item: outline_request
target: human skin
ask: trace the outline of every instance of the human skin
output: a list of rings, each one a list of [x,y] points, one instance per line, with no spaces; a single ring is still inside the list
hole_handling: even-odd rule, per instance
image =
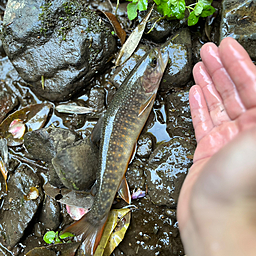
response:
[[[189,98],[193,123],[197,142],[197,146],[192,165],[182,187],[178,203],[177,215],[181,236],[186,254],[190,256],[225,256],[256,255],[256,67],[251,60],[248,54],[238,42],[231,38],[225,38],[218,47],[212,43],[205,44],[200,51],[202,62],[197,63],[194,68],[193,73],[196,85],[191,88]]]

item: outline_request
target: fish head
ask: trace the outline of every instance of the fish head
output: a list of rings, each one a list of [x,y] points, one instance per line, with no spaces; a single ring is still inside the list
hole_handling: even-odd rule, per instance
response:
[[[146,66],[141,82],[142,87],[146,94],[149,94],[156,93],[158,89],[161,80],[166,67],[168,62],[169,56],[168,51],[163,50],[165,49],[153,48],[149,53],[144,61],[146,65]]]

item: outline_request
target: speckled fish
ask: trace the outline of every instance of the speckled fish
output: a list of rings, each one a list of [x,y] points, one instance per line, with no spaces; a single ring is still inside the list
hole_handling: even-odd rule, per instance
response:
[[[161,79],[168,61],[168,53],[160,50],[156,48],[150,51],[135,67],[118,90],[110,104],[104,117],[101,130],[100,155],[100,164],[97,177],[98,191],[91,209],[83,218],[74,224],[67,228],[64,232],[68,231],[77,235],[83,234],[84,243],[88,256],[93,254],[101,238],[104,227],[115,196],[118,189],[122,191],[122,195],[127,202],[130,203],[130,195],[125,177],[125,173],[134,151],[135,146],[138,137],[147,120],[153,105]]]

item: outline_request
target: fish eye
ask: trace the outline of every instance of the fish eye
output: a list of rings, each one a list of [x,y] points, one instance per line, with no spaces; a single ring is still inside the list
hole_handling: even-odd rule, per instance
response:
[[[150,62],[151,67],[155,68],[157,64],[157,58],[155,57],[153,57],[151,63]]]

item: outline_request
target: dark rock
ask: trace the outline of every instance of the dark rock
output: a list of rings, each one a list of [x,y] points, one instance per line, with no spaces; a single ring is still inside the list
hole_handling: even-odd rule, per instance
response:
[[[98,148],[91,142],[89,136],[84,140],[80,140],[76,142],[62,150],[58,152],[52,162],[55,170],[63,184],[68,188],[76,190],[88,190],[92,185],[96,179],[96,175],[98,163]]]
[[[149,20],[146,25],[145,32],[145,33],[149,32],[150,29],[152,31],[146,36],[149,38],[153,41],[156,42],[164,42],[167,37],[174,33],[183,26],[184,22],[185,21],[181,20],[176,19],[172,20],[162,19],[157,22],[156,21],[163,16],[154,8],[152,12]],[[139,23],[143,19],[147,12],[139,12],[138,17]],[[154,24],[154,28],[152,30],[152,28]]]
[[[183,138],[187,138],[189,140],[190,138],[194,139],[194,132],[190,110],[189,103],[189,92],[185,90],[186,91],[180,91],[174,92],[171,94],[167,95],[165,99],[167,108],[166,114],[167,112],[167,131],[170,135],[170,137],[174,137],[178,136]]]
[[[1,91],[0,94],[0,122],[2,122],[2,121],[5,117],[14,107],[18,105],[18,103],[17,98],[12,97],[9,93],[5,91]]]
[[[46,244],[43,239],[43,235],[44,235],[43,233],[41,237],[35,236],[29,236],[23,241],[22,242],[23,249],[19,256],[25,256],[29,255],[28,252],[33,249],[42,246],[43,244],[47,245]],[[44,256],[49,256],[47,255],[43,254],[41,255]]]
[[[182,139],[172,139],[171,141],[164,143],[157,148],[150,157],[147,165],[145,166],[146,182],[148,186],[148,193],[152,202],[155,204],[160,206],[165,205],[169,207],[176,207],[179,194],[182,185],[186,175],[189,167],[191,166],[192,162],[187,156],[193,154],[195,148],[186,141]]]
[[[63,185],[55,171],[53,167],[51,162],[57,153],[58,152],[78,139],[78,136],[74,133],[66,129],[50,127],[28,132],[24,135],[24,144],[29,153],[36,159],[44,161],[48,163],[49,171],[48,177],[51,184],[58,187],[62,187]]]
[[[89,96],[88,107],[89,107],[97,111],[97,113],[102,113],[105,109],[106,111],[105,104],[105,97],[104,88],[101,86],[93,86],[95,87],[91,88]],[[95,114],[94,115],[95,117]]]
[[[62,255],[64,256],[75,255],[76,252],[78,248],[81,243],[79,242],[75,242],[73,243],[65,243],[48,245],[47,247],[40,247],[36,246],[29,252],[28,253],[26,249],[26,255],[36,255],[51,256]],[[36,240],[32,238],[31,240]],[[36,243],[36,241],[33,242]]]
[[[56,230],[58,227],[60,223],[60,208],[59,203],[55,202],[57,201],[48,196],[46,196],[44,200],[42,209],[39,220],[44,226],[47,229],[52,230]]]
[[[39,205],[43,199],[43,195],[41,187],[41,182],[38,176],[26,165],[22,165],[19,166],[14,175],[11,176],[8,183],[8,193],[4,201],[1,214],[1,220],[0,222],[2,226],[6,244],[11,247],[18,243],[24,234],[25,230],[37,211]],[[26,200],[25,198],[29,193],[32,186],[38,189],[39,194],[36,199]]]
[[[184,255],[182,244],[179,236],[177,236],[178,230],[177,223],[168,217],[163,214],[164,207],[158,207],[156,206],[146,198],[141,199],[133,201],[133,204],[137,207],[135,211],[132,212],[132,220],[123,240],[118,247],[126,255],[154,256],[156,255],[167,256],[179,256]]]
[[[66,129],[58,128],[47,127],[45,128],[29,132],[24,135],[24,144],[30,154],[36,159],[42,160],[48,163],[51,163],[52,157],[53,159],[58,152],[78,139],[77,135],[73,132]]]
[[[200,61],[201,61],[200,51],[202,46],[204,45],[204,41],[203,43],[198,37],[196,37],[192,39],[192,49],[193,47],[192,56],[193,64],[195,64]]]
[[[153,141],[153,136],[151,134],[147,133],[145,133],[140,136],[137,142],[137,144],[136,155],[140,158],[148,158],[152,151],[154,142]]]
[[[236,39],[246,50],[249,54],[252,59],[256,60],[256,32],[255,28],[256,24],[256,2],[253,0],[223,0],[222,5],[222,14],[220,30],[220,42],[224,37],[230,36]]]
[[[129,166],[126,173],[126,177],[129,185],[129,188],[132,190],[140,188],[141,190],[145,189],[145,183],[144,168],[144,164],[141,160],[137,159],[133,161]]]
[[[5,89],[6,87],[4,82],[0,82],[0,122],[2,122],[2,121],[10,111],[14,109],[18,104],[18,99],[14,95],[10,93]]]
[[[192,52],[191,47],[192,47],[190,31],[187,29],[183,29],[177,32],[177,37],[174,36],[175,39],[171,39],[162,46],[165,50],[169,52],[169,61],[162,79],[160,86],[160,90],[167,90],[173,87],[184,87],[187,83],[191,77],[192,63]]]
[[[104,70],[106,66],[106,62],[116,49],[116,43],[115,39],[111,34],[111,29],[105,25],[101,18],[88,9],[84,8],[82,1],[59,0],[51,1],[43,0],[39,1],[31,0],[10,0],[8,2],[4,18],[3,35],[3,44],[5,51],[22,78],[27,82],[32,85],[31,88],[36,94],[53,101],[62,101],[69,98],[87,84],[96,73]],[[42,80],[44,80],[44,84],[42,86]]]

